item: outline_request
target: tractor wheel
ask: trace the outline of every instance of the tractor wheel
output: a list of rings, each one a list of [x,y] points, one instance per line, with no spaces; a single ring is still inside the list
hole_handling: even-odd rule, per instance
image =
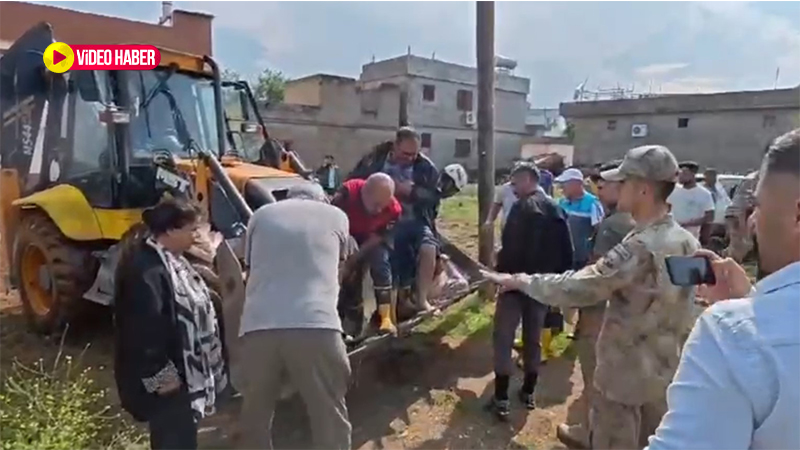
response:
[[[49,217],[40,212],[34,212],[23,216],[17,234],[13,259],[19,279],[19,290],[23,308],[31,328],[38,333],[49,334],[59,331],[68,323],[78,317],[86,305],[83,295],[90,287],[97,270],[97,263],[88,250],[78,247],[63,235]]]

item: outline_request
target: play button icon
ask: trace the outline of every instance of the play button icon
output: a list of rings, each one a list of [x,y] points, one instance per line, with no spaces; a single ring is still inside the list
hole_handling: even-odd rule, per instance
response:
[[[53,52],[53,64],[58,64],[67,58],[66,56],[65,56],[61,53],[55,50]]]
[[[66,43],[56,42],[49,45],[45,50],[43,57],[43,61],[46,67],[51,71],[55,73],[63,73],[69,70],[74,65],[74,51]]]

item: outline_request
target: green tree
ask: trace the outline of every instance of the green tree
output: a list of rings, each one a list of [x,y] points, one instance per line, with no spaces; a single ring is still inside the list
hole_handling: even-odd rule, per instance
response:
[[[255,97],[260,101],[272,103],[281,103],[284,99],[285,86],[287,79],[280,71],[269,69],[265,69],[257,78],[255,83],[254,92]]]
[[[573,142],[575,138],[575,126],[573,122],[568,121],[565,129],[564,134],[568,140],[569,142]]]
[[[230,69],[224,69],[220,74],[222,81],[238,81],[242,79],[239,73],[234,70]]]

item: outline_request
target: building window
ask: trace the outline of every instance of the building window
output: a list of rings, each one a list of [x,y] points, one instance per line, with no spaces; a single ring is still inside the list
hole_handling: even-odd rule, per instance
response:
[[[468,158],[471,153],[471,139],[455,139],[455,151],[454,156],[457,158]]]
[[[775,115],[769,114],[767,114],[763,116],[763,120],[762,127],[765,128],[769,128],[774,127],[776,123],[776,119]]]
[[[678,118],[678,128],[688,128],[689,120],[689,118]]]
[[[429,133],[422,133],[421,136],[421,148],[425,148],[430,149],[431,147],[431,134]]]
[[[473,111],[473,98],[472,91],[468,90],[457,90],[457,109],[460,111]]]
[[[433,102],[435,99],[435,86],[426,84],[427,85],[423,85],[423,100],[429,102]]]
[[[617,122],[616,120],[608,120],[607,123],[607,130],[612,130],[610,131],[616,130]]]

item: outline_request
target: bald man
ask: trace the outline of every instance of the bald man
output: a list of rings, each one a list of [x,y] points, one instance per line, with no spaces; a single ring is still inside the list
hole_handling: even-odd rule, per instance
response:
[[[334,196],[331,202],[345,212],[349,219],[350,233],[359,246],[358,252],[348,259],[342,272],[343,284],[340,296],[339,311],[343,319],[345,332],[353,337],[362,334],[363,314],[363,303],[361,293],[361,282],[365,266],[369,264],[380,320],[379,333],[396,333],[396,327],[392,320],[391,307],[392,273],[390,260],[391,234],[393,226],[403,212],[400,204],[394,197],[395,184],[391,177],[383,173],[371,174],[366,180],[356,179],[346,181]]]

